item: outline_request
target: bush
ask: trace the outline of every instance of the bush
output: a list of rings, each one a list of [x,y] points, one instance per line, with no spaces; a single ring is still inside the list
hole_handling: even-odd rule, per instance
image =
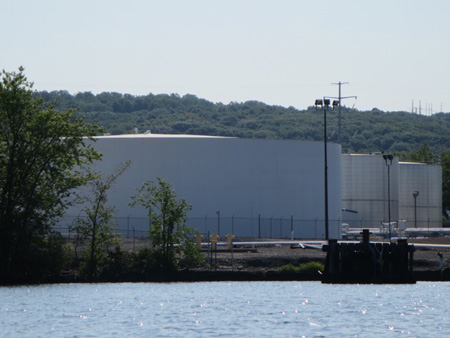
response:
[[[9,274],[0,275],[0,283],[40,283],[52,281],[58,277],[69,265],[69,250],[60,234],[53,232],[42,239],[36,239],[31,244],[26,247],[21,247],[15,259],[16,264],[11,268]]]
[[[183,245],[182,254],[178,262],[179,268],[189,269],[198,267],[202,267],[206,264],[204,256],[196,245],[194,239],[187,239]]]
[[[166,256],[159,250],[155,250],[154,248],[146,247],[138,250],[134,258],[133,271],[138,274],[143,274],[143,275],[155,273],[171,273],[177,271],[177,267],[174,260],[167,261]]]
[[[449,218],[443,217],[443,221],[442,225],[445,229],[445,227],[450,227],[450,220]]]
[[[101,271],[100,271],[102,278],[111,281],[119,280],[128,274],[132,272],[133,255],[131,253],[124,251],[117,245],[114,251],[108,251],[107,255],[101,263]]]
[[[320,262],[313,261],[309,262],[303,263],[297,266],[293,264],[289,264],[281,266],[278,270],[281,272],[294,272],[301,273],[312,272],[316,272],[318,271],[323,272],[324,268],[324,265]]]

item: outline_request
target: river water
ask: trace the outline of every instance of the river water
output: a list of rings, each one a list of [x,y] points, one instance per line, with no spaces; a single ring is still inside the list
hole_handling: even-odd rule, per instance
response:
[[[325,285],[318,282],[216,282],[212,283],[180,283],[66,284],[13,287],[0,287],[0,337],[450,337],[450,283],[437,283],[421,282],[414,285]]]

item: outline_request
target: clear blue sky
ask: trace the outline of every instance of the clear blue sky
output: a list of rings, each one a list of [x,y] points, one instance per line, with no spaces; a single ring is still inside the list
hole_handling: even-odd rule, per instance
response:
[[[450,0],[382,0],[376,1],[354,0],[238,0],[195,0],[189,1],[117,0],[3,0],[0,15],[0,67],[10,72],[23,65],[28,79],[33,81],[37,90],[67,90],[71,93],[112,91],[136,95],[165,93],[190,94],[215,102],[258,100],[266,103],[304,109],[321,96],[338,96],[338,88],[330,83],[342,81],[350,84],[343,86],[343,96],[357,95],[358,100],[346,99],[345,104],[363,110],[377,108],[387,111],[403,110],[410,111],[413,98],[417,107],[420,99],[423,113],[432,106],[433,111],[450,111]]]

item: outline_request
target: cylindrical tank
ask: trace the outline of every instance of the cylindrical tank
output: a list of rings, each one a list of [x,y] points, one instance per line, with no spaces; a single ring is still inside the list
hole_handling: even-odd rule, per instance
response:
[[[352,227],[380,227],[383,223],[394,222],[399,219],[399,214],[398,210],[399,202],[399,193],[398,186],[399,166],[398,159],[394,157],[392,161],[388,159],[386,161],[381,154],[342,154],[342,191],[343,223],[349,224]],[[387,185],[390,180],[390,186]]]
[[[440,165],[433,165],[420,163],[400,162],[400,178],[399,182],[400,202],[400,218],[405,220],[407,228],[433,228],[442,226],[442,170]]]
[[[189,214],[189,225],[196,228],[201,232],[220,232],[220,236],[232,232],[242,237],[324,238],[324,151],[322,142],[282,140],[265,140],[185,135],[166,135],[146,134],[97,137],[92,146],[103,154],[103,159],[95,164],[94,169],[108,175],[121,163],[131,159],[131,165],[108,194],[110,205],[117,207],[116,215],[128,232],[148,229],[147,211],[140,208],[129,207],[130,198],[145,181],[162,178],[169,182],[179,197],[183,197],[193,206]],[[328,148],[328,177],[330,238],[338,238],[341,213],[341,146],[329,143]],[[77,217],[80,213],[80,207],[73,207],[68,210],[68,216]]]

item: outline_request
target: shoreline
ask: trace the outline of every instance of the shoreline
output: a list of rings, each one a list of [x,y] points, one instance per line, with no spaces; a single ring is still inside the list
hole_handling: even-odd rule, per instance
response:
[[[81,280],[75,276],[63,276],[45,281],[33,283],[14,283],[0,284],[1,287],[61,284],[92,284],[115,283],[185,283],[208,282],[286,282],[290,281],[307,282],[311,281],[318,282],[322,282],[322,275],[317,272],[289,272],[267,271],[263,272],[249,271],[220,271],[198,270],[191,270],[189,271],[180,271],[168,274],[161,274],[123,275],[107,278],[99,278],[94,281]],[[442,274],[440,270],[431,270],[414,272],[414,282],[450,282],[450,269],[445,269]],[[383,283],[372,282],[368,283],[351,283],[342,282],[330,284],[410,284],[412,283],[393,282]]]
[[[317,271],[310,270],[301,272],[279,271],[280,267],[287,264],[298,265],[303,263],[314,262],[325,263],[326,253],[321,250],[293,247],[285,245],[277,246],[259,246],[255,247],[249,246],[233,252],[228,251],[204,252],[205,261],[209,267],[175,271],[171,273],[158,271],[142,273],[127,271],[115,271],[99,277],[92,281],[82,279],[76,275],[76,271],[68,270],[64,274],[33,281],[29,280],[1,282],[0,286],[72,283],[143,283],[147,282],[156,283],[200,282],[267,281],[316,281],[321,282],[323,276]],[[450,249],[422,248],[417,247],[414,253],[413,280],[420,282],[428,281],[437,282],[441,281],[446,282],[450,281]],[[123,240],[121,246],[123,250],[133,253],[148,245],[148,238]],[[443,237],[439,238],[420,239],[421,243],[450,244],[450,238]],[[444,257],[444,269],[441,273],[440,268],[439,253]]]

